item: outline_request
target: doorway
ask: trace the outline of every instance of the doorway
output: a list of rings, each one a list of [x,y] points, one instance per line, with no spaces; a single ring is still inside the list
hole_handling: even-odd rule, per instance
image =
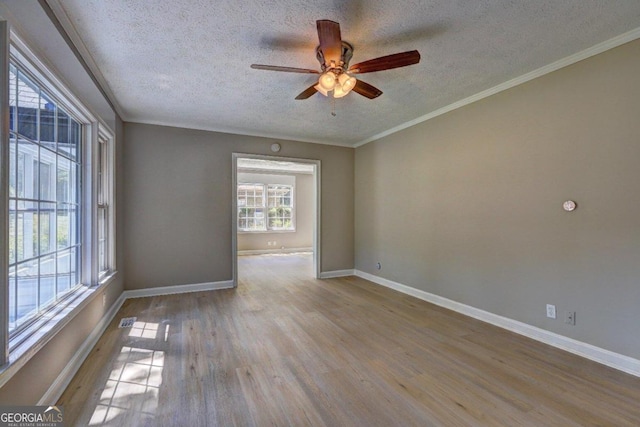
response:
[[[238,287],[238,257],[242,255],[255,255],[262,254],[275,256],[304,251],[312,251],[314,278],[320,277],[320,202],[321,198],[320,181],[320,160],[313,160],[249,154],[233,153],[232,181],[232,239],[233,285]]]

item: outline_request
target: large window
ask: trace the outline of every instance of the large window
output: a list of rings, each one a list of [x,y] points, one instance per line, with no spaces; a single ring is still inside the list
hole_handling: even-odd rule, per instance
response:
[[[239,183],[237,191],[238,213],[238,230],[246,232],[285,231],[295,231],[293,219],[294,215],[293,186],[289,185],[282,185],[255,183]]]
[[[80,266],[81,241],[80,224],[82,220],[80,178],[82,171],[81,155],[82,139],[82,126],[44,89],[20,67],[11,63],[9,75],[10,132],[9,137],[9,281],[9,334],[19,331],[80,285]]]
[[[65,319],[78,313],[75,309],[94,293],[94,287],[109,281],[115,274],[114,137],[110,130],[70,91],[44,65],[19,38],[11,34],[12,41],[9,48],[9,64],[0,54],[0,62],[6,63],[0,69],[4,84],[0,108],[5,121],[0,122],[2,139],[0,171],[1,187],[0,208],[8,226],[2,234],[0,292],[0,317],[0,365],[10,364],[0,371],[0,380],[4,381],[19,369],[18,360],[32,357],[34,346],[43,344],[65,325]],[[7,26],[0,21],[0,38],[7,42]]]

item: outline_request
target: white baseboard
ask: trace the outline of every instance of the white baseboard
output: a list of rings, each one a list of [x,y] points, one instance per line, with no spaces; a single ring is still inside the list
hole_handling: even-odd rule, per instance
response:
[[[55,405],[58,400],[98,341],[123,304],[126,299],[122,293],[120,296],[98,323],[76,352],[68,363],[38,402],[37,405]]]
[[[145,297],[166,295],[214,290],[228,289],[234,287],[232,279],[228,281],[211,282],[196,284],[182,285],[178,285],[131,290],[127,290],[123,292],[125,299]]]
[[[320,279],[326,279],[344,277],[348,276],[352,276],[355,274],[355,270],[351,269],[347,269],[345,270],[338,270],[323,272],[320,273],[319,276]]]
[[[238,253],[239,256],[253,255],[276,254],[299,253],[313,252],[313,248],[309,247],[304,247],[302,248],[287,248],[273,249],[251,250],[239,250]]]
[[[108,311],[98,323],[73,356],[68,363],[38,402],[38,405],[54,405],[60,397],[109,325],[127,299],[143,297],[166,295],[213,290],[228,289],[233,287],[233,281],[225,281],[186,285],[182,285],[131,290],[124,291]]]
[[[424,291],[367,273],[356,269],[354,275],[372,282],[398,291],[417,298],[460,313],[530,338],[627,373],[640,377],[640,360],[604,349],[551,332],[531,325],[498,315],[464,304]]]

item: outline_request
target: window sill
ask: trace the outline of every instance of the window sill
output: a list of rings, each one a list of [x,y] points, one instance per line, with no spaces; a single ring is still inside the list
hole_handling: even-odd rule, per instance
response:
[[[23,367],[52,339],[84,309],[89,303],[93,301],[114,277],[115,272],[101,281],[100,285],[93,287],[82,287],[69,297],[69,301],[65,306],[46,314],[32,325],[16,336],[11,338],[10,343],[9,362],[0,368],[0,388],[4,385]]]
[[[264,230],[248,231],[238,230],[238,234],[279,234],[294,233],[296,232],[295,228],[294,230]]]

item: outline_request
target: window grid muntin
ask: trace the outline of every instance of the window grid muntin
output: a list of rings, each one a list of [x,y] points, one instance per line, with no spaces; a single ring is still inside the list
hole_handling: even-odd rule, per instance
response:
[[[10,312],[8,329],[11,337],[25,329],[81,285],[81,199],[81,169],[82,126],[77,119],[65,111],[65,107],[45,90],[42,85],[21,66],[14,64],[12,59],[10,66],[10,126],[10,163],[14,163],[10,168],[11,178],[14,188],[10,190],[10,220],[14,221],[8,244],[14,248],[9,269]],[[26,204],[31,204],[31,214],[36,213],[37,227],[33,225],[34,217],[30,217],[32,256],[20,258],[18,244],[21,237],[23,254],[25,249],[24,220],[27,212]],[[68,164],[68,198],[62,201],[58,200],[59,164],[62,160]],[[26,290],[19,286],[20,276],[35,281],[35,288],[26,309],[20,307],[20,295]],[[54,141],[43,141],[43,111],[53,111],[53,129],[49,126],[48,130],[54,134]],[[59,245],[60,211],[67,213],[67,245]],[[48,158],[49,175],[48,197],[42,198],[42,164]],[[43,251],[43,212],[46,212],[48,223],[48,249]],[[27,151],[31,151],[30,182],[26,182],[28,168],[26,160]],[[67,125],[65,130],[60,129],[59,113],[66,115]],[[21,98],[24,105],[36,105],[35,111],[21,111]],[[42,284],[43,278],[54,280],[45,289]],[[23,178],[20,182],[20,153],[23,158],[22,170]],[[21,276],[27,266],[32,266],[28,275]],[[60,261],[61,256],[68,258],[66,272],[64,261]],[[28,118],[32,120],[22,127],[23,121]],[[31,89],[31,94],[19,92],[25,90]],[[32,150],[20,149],[30,145]],[[26,185],[35,187],[27,191]],[[43,100],[47,101],[43,108]]]
[[[294,229],[293,222],[293,186],[289,185],[271,184],[267,185],[268,203],[269,210],[268,213],[268,228],[271,230],[276,230],[281,231],[285,230],[289,231]]]
[[[242,183],[238,185],[238,193],[237,197],[238,203],[238,228],[242,231],[260,231],[265,230],[265,193],[263,184]]]
[[[238,230],[244,232],[289,231],[295,231],[294,219],[293,185],[279,184],[246,183],[238,183],[237,188],[237,207],[238,211],[237,224]]]

